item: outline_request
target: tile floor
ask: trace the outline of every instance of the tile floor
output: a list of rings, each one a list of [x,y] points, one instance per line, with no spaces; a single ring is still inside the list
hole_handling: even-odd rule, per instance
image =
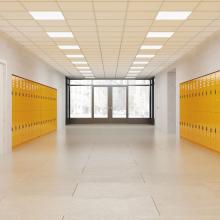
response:
[[[0,220],[126,220],[220,220],[220,154],[182,140],[177,142],[173,136],[166,136],[154,131],[153,126],[137,125],[77,125],[67,127],[64,131],[48,135],[28,143],[16,149],[12,154],[0,158]]]

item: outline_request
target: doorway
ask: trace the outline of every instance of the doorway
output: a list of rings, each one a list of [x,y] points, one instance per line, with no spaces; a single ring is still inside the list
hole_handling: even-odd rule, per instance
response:
[[[66,95],[67,99],[66,112],[66,124],[79,123],[147,123],[152,124],[154,123],[153,110],[153,80],[75,80],[67,79]]]

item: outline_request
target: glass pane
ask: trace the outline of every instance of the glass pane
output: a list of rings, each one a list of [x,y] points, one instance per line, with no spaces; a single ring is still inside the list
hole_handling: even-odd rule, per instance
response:
[[[94,87],[94,118],[108,118],[108,88],[106,87]]]
[[[113,94],[112,101],[113,108],[112,113],[113,114],[112,117],[115,118],[126,118],[126,87],[113,87],[112,90],[112,96]]]
[[[73,118],[91,118],[92,114],[91,108],[92,102],[91,103],[92,97],[92,87],[90,86],[71,86],[70,89],[70,117]]]
[[[147,86],[129,86],[129,118],[149,118],[150,114],[149,113],[149,88],[151,87]]]

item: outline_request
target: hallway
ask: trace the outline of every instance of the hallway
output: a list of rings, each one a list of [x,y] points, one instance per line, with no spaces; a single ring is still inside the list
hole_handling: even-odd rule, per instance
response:
[[[220,219],[220,174],[218,170],[220,166],[219,154],[202,147],[197,146],[185,141],[177,142],[172,136],[168,137],[154,132],[153,126],[139,125],[76,125],[67,127],[65,131],[58,133],[53,133],[17,148],[12,155],[7,155],[0,158],[0,219],[9,220],[35,219],[44,220],[154,220],[170,220],[174,219],[183,220],[215,220]]]

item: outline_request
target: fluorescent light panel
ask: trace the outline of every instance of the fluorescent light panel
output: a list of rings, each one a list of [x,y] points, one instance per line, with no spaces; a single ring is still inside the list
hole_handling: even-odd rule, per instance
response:
[[[133,66],[129,68],[133,70],[134,69],[144,69],[144,67],[138,66]]]
[[[155,50],[153,49],[157,50],[162,48],[162,45],[143,45],[142,44],[141,49],[144,49]]]
[[[84,55],[78,54],[70,54],[65,56],[69,57],[67,58],[84,58]]]
[[[72,32],[47,32],[48,36],[52,38],[73,38],[73,36]]]
[[[63,16],[62,12],[58,11],[31,11],[28,13],[30,13],[32,17],[36,20],[64,20],[64,16]]]
[[[85,61],[73,61],[72,63],[76,65],[87,65],[87,62]]]
[[[129,71],[128,74],[135,74],[140,73],[140,71]]]
[[[185,20],[189,17],[192,12],[190,11],[162,11],[158,12],[156,19],[157,20]]]
[[[88,74],[86,73],[90,74],[93,72],[91,71],[80,71],[81,73]]]
[[[146,61],[134,61],[133,64],[136,65],[144,65],[150,63]]]
[[[85,69],[83,70],[89,70],[91,68],[87,67],[77,67],[77,69],[83,69],[81,70]]]
[[[66,50],[70,50],[73,49],[71,50],[79,49],[81,48],[77,45],[59,45],[59,47],[58,45],[59,49]]]
[[[152,58],[156,55],[150,55],[140,54],[135,57],[137,58]]]
[[[147,38],[169,38],[175,33],[173,32],[150,32],[147,34]]]

